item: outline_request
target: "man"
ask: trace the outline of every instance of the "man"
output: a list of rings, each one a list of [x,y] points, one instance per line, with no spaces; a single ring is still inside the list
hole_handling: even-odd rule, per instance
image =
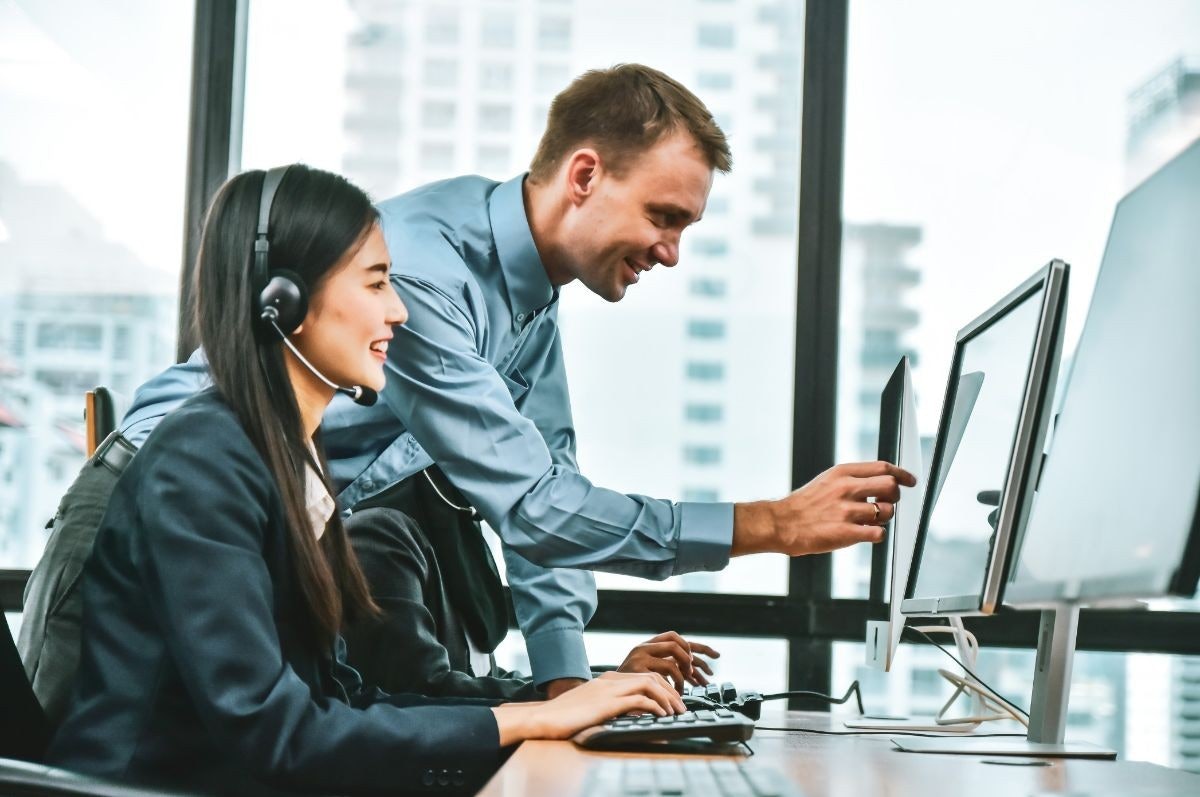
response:
[[[593,485],[577,470],[571,410],[557,321],[559,289],[577,279],[608,301],[617,301],[654,265],[676,266],[681,234],[703,214],[715,171],[729,172],[732,158],[724,135],[698,98],[663,73],[636,64],[585,73],[555,98],[530,173],[500,184],[474,176],[430,184],[380,204],[381,221],[393,262],[392,279],[410,313],[388,349],[388,382],[376,407],[335,402],[324,419],[323,438],[342,507],[397,510],[417,523],[394,523],[395,533],[351,515],[348,528],[359,552],[376,597],[387,601],[390,558],[397,550],[441,543],[441,570],[458,574],[460,584],[447,586],[466,627],[470,655],[490,652],[504,627],[496,612],[497,580],[472,519],[475,509],[501,537],[516,613],[527,644],[535,681],[550,697],[590,677],[581,634],[597,603],[594,580],[585,569],[601,569],[658,579],[690,571],[722,569],[731,555],[767,552],[803,555],[879,539],[899,494],[897,483],[913,484],[912,476],[882,462],[837,466],[782,500],[735,504],[677,503],[611,491]],[[198,354],[142,387],[124,425],[136,444],[159,417],[203,385],[203,358]],[[674,666],[687,681],[702,678],[686,651],[664,652],[659,672]],[[354,635],[350,636],[350,662],[377,680],[376,659],[356,659]]]

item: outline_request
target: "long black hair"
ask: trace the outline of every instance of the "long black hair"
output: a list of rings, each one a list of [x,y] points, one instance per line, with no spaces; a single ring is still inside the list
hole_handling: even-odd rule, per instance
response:
[[[318,540],[308,521],[305,496],[305,470],[311,460],[296,397],[286,370],[283,344],[276,338],[257,335],[256,289],[251,278],[252,252],[264,171],[249,171],[233,177],[218,191],[207,213],[195,274],[196,303],[193,324],[205,352],[215,387],[236,414],[269,469],[281,495],[300,598],[311,622],[305,636],[318,649],[326,650],[343,624],[378,613],[337,511]],[[341,176],[295,164],[288,169],[277,189],[271,209],[269,269],[285,268],[299,275],[312,292],[317,292],[324,277],[360,247],[379,216],[366,194]],[[329,472],[318,444],[318,460],[323,474]]]

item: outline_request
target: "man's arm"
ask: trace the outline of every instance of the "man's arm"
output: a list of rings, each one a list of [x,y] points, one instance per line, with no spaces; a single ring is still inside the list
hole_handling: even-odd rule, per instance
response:
[[[525,559],[540,566],[599,569],[657,579],[694,570],[717,570],[728,562],[734,508],[729,504],[680,504],[598,488],[569,465],[555,463],[538,427],[518,410],[507,382],[480,352],[476,336],[486,334],[466,310],[477,297],[451,297],[437,287],[418,279],[398,278],[398,288],[409,309],[409,323],[398,328],[388,356],[388,380],[382,396],[456,487],[470,500],[506,544]]]
[[[135,446],[140,448],[145,440],[165,415],[211,383],[206,360],[201,349],[197,349],[186,362],[172,365],[140,386],[135,393],[133,401],[120,424],[122,435]]]

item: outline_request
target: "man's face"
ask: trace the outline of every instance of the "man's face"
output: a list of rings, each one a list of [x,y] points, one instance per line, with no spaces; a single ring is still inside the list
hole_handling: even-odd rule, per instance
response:
[[[693,138],[688,133],[678,132],[663,138],[652,148],[626,164],[620,177],[602,168],[594,179],[589,194],[577,207],[570,227],[569,256],[571,271],[587,288],[608,301],[615,302],[623,298],[628,287],[637,282],[642,274],[658,264],[673,267],[678,261],[680,239],[684,229],[702,216],[713,181],[713,172]]]

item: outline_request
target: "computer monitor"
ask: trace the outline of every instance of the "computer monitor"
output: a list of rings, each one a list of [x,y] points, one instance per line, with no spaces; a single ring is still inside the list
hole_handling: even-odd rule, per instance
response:
[[[1051,603],[1094,603],[1117,599],[1194,595],[1200,573],[1200,145],[1198,141],[1118,203],[1104,257],[1028,527],[1021,539],[1005,601],[1019,607]]]
[[[901,488],[901,500],[895,504],[894,514],[886,529],[887,551],[888,556],[880,570],[886,570],[888,589],[886,597],[889,604],[889,615],[887,621],[868,621],[866,644],[868,665],[889,672],[904,629],[905,619],[900,610],[915,543],[924,490],[920,440],[909,359],[905,355],[899,362],[881,394],[878,459],[895,464],[918,477],[918,484],[911,488]]]
[[[943,406],[901,611],[907,615],[960,615],[991,614],[1000,603],[1005,584],[1011,543],[1027,518],[1033,486],[1039,469],[1061,351],[1069,266],[1054,259],[958,333]]]
[[[929,739],[893,740],[898,748],[910,751],[1031,755],[1097,754],[1084,746],[1064,744],[1079,606],[1140,597],[1191,596],[1200,574],[1200,415],[1200,316],[1195,307],[1200,291],[1200,147],[1198,140],[1119,202],[1030,519],[1016,543],[1005,603],[1018,608],[1042,608],[1027,739],[1005,743],[958,739],[951,744]]]

